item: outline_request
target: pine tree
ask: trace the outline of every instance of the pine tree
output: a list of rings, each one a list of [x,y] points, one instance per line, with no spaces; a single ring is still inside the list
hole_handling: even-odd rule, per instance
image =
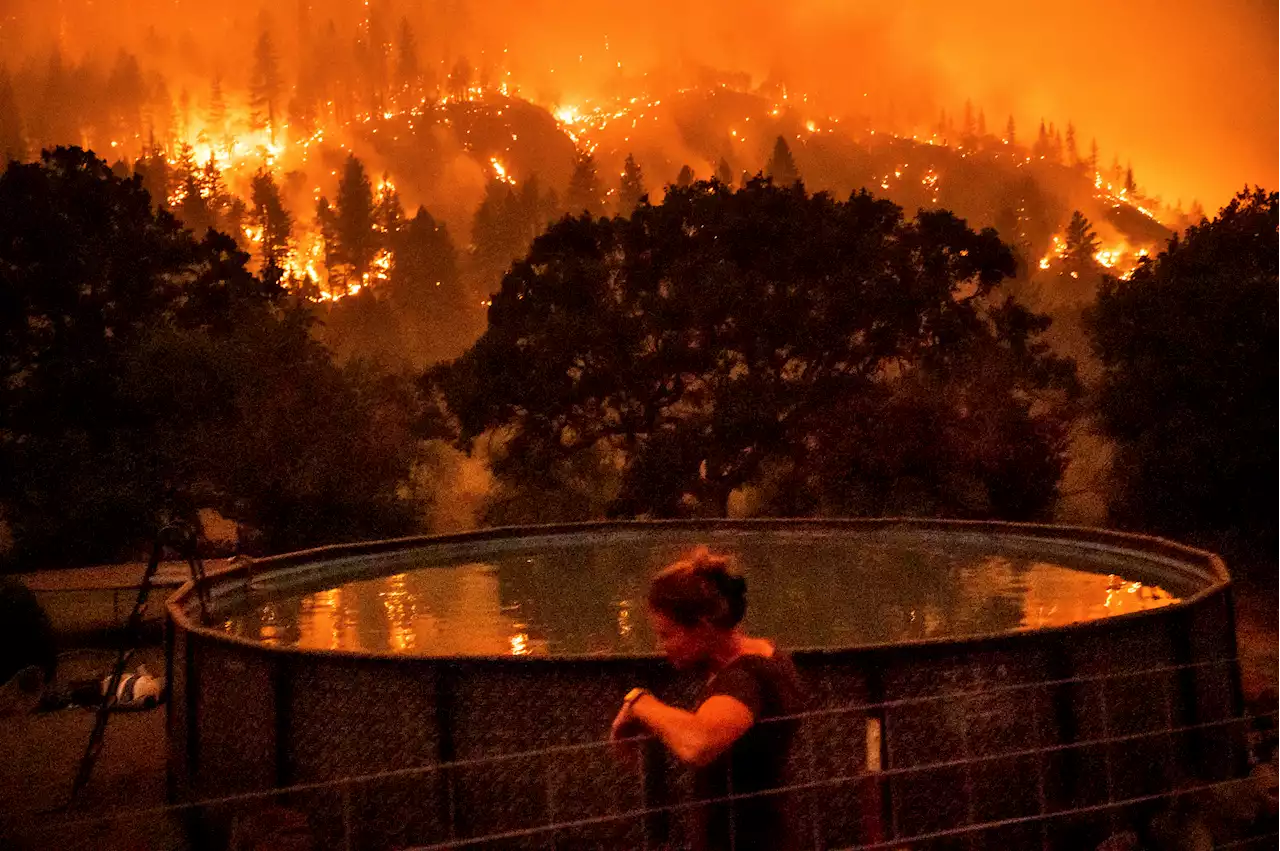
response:
[[[682,188],[690,186],[695,180],[695,176],[693,171],[689,165],[686,164],[682,166],[676,180],[676,186]]]
[[[186,188],[195,178],[198,170],[194,158],[194,151],[191,145],[185,142],[180,143],[178,159],[170,175],[170,182],[166,191],[167,195],[177,196],[180,201],[185,195]]]
[[[178,135],[183,142],[189,141],[192,137],[191,128],[192,124],[191,119],[191,115],[192,111],[190,94],[185,85],[180,91],[178,103],[178,114],[179,118]]]
[[[410,102],[417,101],[421,96],[421,76],[418,59],[416,41],[413,30],[407,17],[401,19],[397,46],[396,63],[396,83],[398,91]]]
[[[566,203],[570,214],[577,215],[587,210],[594,216],[599,214],[603,205],[602,194],[594,160],[590,153],[581,152],[576,160],[566,196]]]
[[[1099,148],[1095,137],[1091,141],[1090,154],[1088,164],[1090,174],[1094,176],[1099,175]]]
[[[339,294],[345,294],[347,290],[345,272],[342,266],[337,234],[336,218],[328,200],[323,196],[317,200],[315,220],[316,228],[320,235],[323,253],[323,260],[331,300]]]
[[[1075,135],[1075,131],[1073,123],[1069,122],[1067,128],[1065,139],[1065,154],[1068,165],[1074,168],[1080,165],[1079,154]]]
[[[1015,122],[1013,116],[1009,115],[1005,132],[1006,139],[1009,145],[1015,145],[1016,143]]]
[[[216,225],[210,204],[202,193],[202,182],[197,172],[188,172],[181,187],[182,200],[178,206],[178,215],[182,222],[198,239],[202,239],[207,231]]]
[[[213,145],[229,157],[234,140],[229,131],[227,116],[227,105],[223,94],[220,76],[215,76],[211,84],[210,95],[206,119],[206,123]]]
[[[261,259],[264,278],[278,284],[284,276],[284,269],[287,262],[292,232],[292,218],[285,209],[272,173],[261,167],[254,176],[251,183],[251,221],[261,232]]]
[[[620,180],[618,199],[618,213],[623,216],[629,216],[640,203],[641,199],[646,193],[643,181],[642,171],[632,155],[628,153]]]
[[[776,140],[772,155],[766,166],[766,176],[770,177],[775,185],[783,187],[790,187],[800,180],[800,175],[789,147],[785,139],[780,134]]]
[[[4,169],[11,160],[25,160],[26,152],[22,122],[8,70],[0,65],[0,172]]]
[[[404,223],[404,212],[397,190],[391,182],[388,175],[384,173],[383,179],[378,189],[375,210],[375,220],[377,228],[383,236],[382,243],[384,248],[391,249],[394,245],[396,237]]]
[[[458,254],[445,225],[435,220],[423,207],[419,207],[414,216],[405,223],[396,240],[395,249],[396,261],[389,274],[388,296],[395,308],[415,325],[440,337],[454,335],[464,326],[471,304],[462,288],[458,270]]]
[[[459,57],[449,74],[448,87],[449,93],[454,99],[459,101],[468,99],[473,73],[471,66],[465,57]]]
[[[1045,156],[1049,149],[1049,136],[1043,117],[1040,123],[1037,139],[1032,148],[1032,156],[1038,158]]]
[[[1063,159],[1064,146],[1061,132],[1055,129],[1052,133],[1052,137],[1050,147],[1050,160],[1056,164],[1061,164]]]
[[[210,209],[215,218],[221,215],[229,201],[225,183],[215,157],[211,156],[202,171],[200,182],[202,192],[208,199]]]
[[[718,162],[715,173],[715,180],[722,185],[728,188],[732,188],[733,174],[731,169],[726,159],[723,156]]]
[[[1054,288],[1054,295],[1058,301],[1068,304],[1080,304],[1092,298],[1098,285],[1103,268],[1095,257],[1099,249],[1099,243],[1089,221],[1079,211],[1075,211],[1065,231],[1062,263],[1057,272]]]
[[[259,36],[254,52],[254,60],[250,84],[251,119],[256,129],[267,129],[271,143],[275,145],[275,138],[279,101],[281,95],[282,81],[278,60],[269,31],[264,29]]]
[[[141,125],[141,110],[146,97],[145,84],[136,58],[131,54],[121,51],[118,55],[107,82],[108,96],[111,112],[108,132],[113,139],[125,139],[136,133]]]
[[[1130,162],[1125,170],[1124,183],[1124,187],[1130,197],[1136,192],[1136,185],[1132,165]]]
[[[980,109],[978,114],[977,125],[977,130],[979,138],[985,138],[987,134],[987,129],[985,115],[985,110]]]
[[[976,140],[978,135],[978,129],[973,110],[971,100],[966,100],[964,109],[962,133],[962,143],[967,147],[972,146]]]
[[[360,284],[369,270],[378,246],[378,235],[376,228],[373,189],[362,163],[354,154],[349,154],[338,187],[335,217],[335,231],[342,264],[346,267],[348,280]]]
[[[1100,250],[1096,234],[1091,228],[1091,222],[1078,211],[1074,211],[1063,238],[1065,247],[1064,265],[1068,273],[1073,272],[1081,273],[1094,270],[1096,265],[1095,254]]]
[[[134,174],[141,179],[143,187],[149,194],[153,204],[157,207],[164,207],[168,204],[169,181],[169,166],[162,150],[153,144],[144,156],[138,159],[134,165]]]

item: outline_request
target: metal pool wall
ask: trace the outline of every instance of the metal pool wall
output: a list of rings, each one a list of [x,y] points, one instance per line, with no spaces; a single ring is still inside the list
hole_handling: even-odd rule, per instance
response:
[[[1246,764],[1229,579],[1218,557],[1169,542],[1096,530],[1014,524],[913,520],[867,521],[719,521],[575,524],[334,547],[259,561],[222,572],[209,580],[214,597],[313,565],[425,547],[445,547],[480,553],[497,542],[628,531],[899,532],[929,536],[981,535],[1032,551],[1065,546],[1097,552],[1100,562],[1130,564],[1132,577],[1151,580],[1152,571],[1199,590],[1172,606],[1061,628],[908,644],[795,651],[794,657],[812,697],[792,760],[806,847],[829,848],[934,835],[941,847],[1080,847],[1105,837],[1136,806],[1182,787],[1239,776]],[[199,800],[254,790],[317,783],[288,796],[322,847],[397,848],[504,835],[503,848],[680,848],[690,826],[690,775],[654,745],[639,765],[622,764],[601,743],[624,692],[639,683],[672,700],[689,699],[698,685],[652,657],[425,658],[281,648],[239,639],[201,625],[189,585],[168,603],[172,693],[168,719],[171,794],[175,800]],[[235,827],[213,808],[201,828],[209,836]]]

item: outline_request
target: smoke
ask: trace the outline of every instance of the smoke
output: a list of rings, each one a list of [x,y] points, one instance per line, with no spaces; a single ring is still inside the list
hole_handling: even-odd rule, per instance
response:
[[[1208,210],[1219,206],[1247,182],[1277,186],[1277,7],[1266,0],[1231,0],[1209,5],[1182,0],[1133,0],[1123,3],[1089,0],[1066,4],[1028,4],[1022,0],[928,1],[891,5],[825,0],[715,0],[699,3],[660,0],[630,7],[620,16],[614,4],[505,1],[478,5],[463,21],[458,42],[493,58],[505,48],[521,75],[545,93],[576,101],[648,76],[653,82],[696,66],[749,73],[757,84],[771,78],[785,80],[794,90],[807,92],[832,113],[855,113],[883,119],[890,109],[905,122],[931,122],[944,109],[956,115],[970,99],[995,130],[1010,116],[1028,139],[1043,117],[1061,128],[1073,122],[1082,151],[1096,138],[1105,161],[1133,162],[1140,183],[1169,202],[1199,198]]]
[[[444,77],[455,57],[465,55],[479,73],[510,73],[533,100],[573,102],[687,77],[696,68],[744,72],[757,84],[773,78],[809,95],[829,112],[922,124],[945,110],[956,115],[970,99],[994,130],[1012,116],[1026,139],[1044,116],[1062,128],[1073,121],[1082,150],[1096,137],[1105,163],[1133,161],[1139,183],[1168,202],[1198,198],[1212,211],[1247,182],[1277,186],[1277,7],[1266,0],[1229,0],[1209,5],[1181,0],[1031,4],[1018,0],[878,4],[828,0],[705,0],[659,0],[623,7],[609,3],[553,0],[371,0],[370,5],[333,0],[273,6],[233,0],[212,7],[189,0],[141,0],[108,4],[77,0],[8,0],[0,9],[0,43],[10,69],[60,44],[66,52],[110,61],[118,49],[129,49],[171,77],[170,90],[201,91],[215,72],[243,85],[255,33],[264,20],[276,30],[282,59],[294,62],[305,39],[333,28],[346,41],[371,25],[393,38],[401,17],[411,20],[422,52]]]

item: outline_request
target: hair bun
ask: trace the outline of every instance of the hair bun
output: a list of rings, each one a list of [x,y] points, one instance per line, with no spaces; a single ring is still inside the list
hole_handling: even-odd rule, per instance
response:
[[[658,574],[650,588],[649,603],[658,610],[674,616],[678,622],[690,627],[704,619],[721,628],[733,628],[743,619],[746,609],[746,580],[734,567],[729,557],[712,553],[706,546],[700,546],[681,560],[670,565]]]

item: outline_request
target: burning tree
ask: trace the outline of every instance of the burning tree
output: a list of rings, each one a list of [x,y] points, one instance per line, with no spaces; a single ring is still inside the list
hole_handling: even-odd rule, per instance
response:
[[[1064,429],[1073,409],[1074,370],[1036,339],[1048,321],[999,296],[998,283],[1013,272],[1013,257],[992,230],[976,234],[948,212],[930,212],[909,223],[894,204],[857,193],[845,203],[756,180],[730,194],[711,182],[671,188],[661,205],[639,207],[630,219],[565,218],[534,242],[530,255],[507,274],[490,310],[488,330],[461,359],[428,372],[423,383],[430,401],[449,416],[463,449],[491,430],[505,437],[495,470],[508,485],[551,489],[582,475],[584,458],[611,457],[622,471],[608,511],[616,516],[724,515],[731,491],[752,485],[763,490],[769,510],[785,513],[888,511],[908,481],[918,481],[929,498],[913,510],[977,516],[1035,517],[1051,506],[1062,467]]]
[[[272,145],[276,142],[277,119],[279,102],[283,84],[277,56],[269,31],[264,29],[260,35],[254,51],[254,61],[250,84],[250,101],[254,127],[268,131]]]

